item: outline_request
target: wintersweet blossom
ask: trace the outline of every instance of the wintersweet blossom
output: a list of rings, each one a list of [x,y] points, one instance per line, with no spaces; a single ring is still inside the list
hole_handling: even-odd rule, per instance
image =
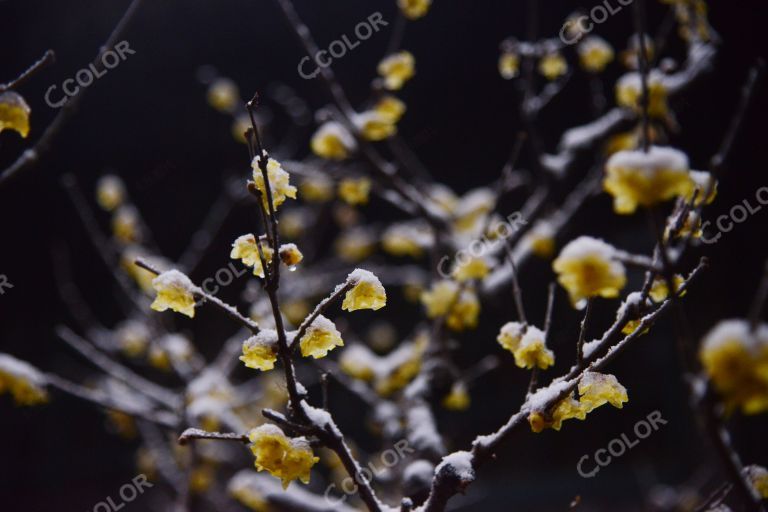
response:
[[[284,264],[290,268],[292,268],[299,264],[303,259],[303,255],[296,245],[297,244],[291,243],[280,245],[279,252],[279,256],[281,260]]]
[[[129,357],[137,357],[143,355],[148,347],[151,336],[149,329],[146,324],[137,320],[127,320],[120,324],[116,330],[115,335],[118,344],[122,353]]]
[[[761,498],[768,499],[768,470],[764,467],[756,465],[751,465],[744,468],[744,473],[755,490]]]
[[[406,104],[395,96],[391,95],[385,95],[377,101],[373,109],[377,113],[389,122],[392,123],[397,123],[403,116],[407,109]]]
[[[375,368],[377,364],[377,356],[366,346],[359,344],[353,344],[344,350],[339,358],[339,368],[346,374],[356,379],[368,382],[374,379],[375,375]]]
[[[426,15],[432,3],[432,0],[398,0],[398,5],[404,16],[410,20],[414,20],[422,17]]]
[[[641,100],[642,98],[642,88],[641,75],[635,71],[627,74],[620,78],[616,85],[616,100],[619,106],[630,109],[638,113],[642,110]],[[648,75],[647,83],[648,93],[648,116],[655,118],[664,118],[668,116],[669,108],[667,103],[668,91],[662,75],[659,71],[653,70]]]
[[[702,204],[711,204],[717,196],[717,181],[710,172],[691,170],[689,175],[693,183],[690,192],[685,195],[685,199],[689,202],[693,198],[694,192],[698,191],[696,198],[694,202],[694,206],[699,206]]]
[[[605,68],[614,58],[614,51],[610,44],[602,38],[598,36],[593,35],[587,37],[579,43],[577,50],[581,66],[589,72],[594,73],[602,72]]]
[[[333,349],[344,345],[340,332],[336,328],[335,324],[323,315],[318,315],[309,326],[305,333],[299,341],[302,356],[307,357],[311,356],[316,359],[324,357]]]
[[[371,181],[367,178],[348,178],[342,179],[339,183],[337,192],[340,199],[350,205],[360,205],[368,203],[371,185]]]
[[[235,109],[241,100],[239,90],[237,86],[231,79],[225,78],[218,78],[211,83],[207,92],[207,100],[210,106],[221,112],[228,113],[232,113]]]
[[[362,269],[356,269],[347,276],[347,283],[352,283],[352,288],[347,291],[342,304],[342,309],[348,311],[355,311],[361,309],[369,309],[376,310],[380,309],[386,305],[386,291],[378,278],[372,272]]]
[[[392,255],[397,256],[410,256],[414,258],[419,258],[424,254],[424,250],[432,245],[433,241],[433,235],[428,226],[420,222],[405,222],[391,225],[385,230],[381,236],[381,242],[383,250]]]
[[[421,302],[426,308],[428,318],[446,317],[446,325],[453,330],[460,331],[466,328],[474,328],[477,324],[480,307],[479,301],[474,291],[470,289],[461,289],[459,284],[451,280],[441,280],[434,284],[431,289],[422,293]]]
[[[268,157],[267,166],[267,176],[272,197],[272,202],[275,210],[284,203],[287,198],[296,199],[297,188],[290,184],[290,174],[284,170],[279,162],[273,159]],[[253,181],[257,189],[261,195],[262,204],[265,210],[269,212],[269,203],[263,173],[259,166],[261,157],[257,156],[252,160],[253,176]]]
[[[14,91],[7,91],[0,93],[0,133],[7,129],[13,130],[20,134],[23,138],[27,138],[30,128],[29,118],[31,111],[29,106],[22,96]]]
[[[112,219],[112,232],[117,240],[125,244],[131,244],[140,241],[142,237],[140,223],[139,211],[133,205],[122,205],[115,210]]]
[[[642,150],[620,151],[612,155],[606,163],[606,174],[603,184],[604,189],[613,196],[615,212],[621,214],[633,214],[639,205],[647,207],[669,200],[677,196],[686,196],[690,194],[694,186],[689,170],[688,158],[682,151],[667,147],[651,146],[647,152]]]
[[[468,409],[470,405],[470,397],[466,385],[461,382],[456,382],[451,388],[450,392],[443,398],[442,403],[443,407],[449,410],[458,411],[462,411]]]
[[[44,375],[38,370],[27,363],[9,355],[0,353],[0,395],[6,392],[10,393],[17,405],[38,405],[48,401],[48,394],[46,390],[46,380]]]
[[[501,77],[507,80],[517,77],[519,75],[520,61],[520,56],[516,53],[507,51],[502,53],[499,59],[498,68]]]
[[[150,307],[154,310],[160,312],[170,309],[174,311],[185,315],[194,319],[195,311],[195,301],[194,294],[199,290],[186,275],[177,270],[173,269],[162,273],[153,279],[152,285],[157,295]]]
[[[657,303],[665,300],[669,295],[669,288],[666,279],[658,275],[653,281],[648,295]],[[672,279],[675,291],[677,292],[685,281],[684,277],[679,274],[675,274]]]
[[[545,346],[545,334],[538,328],[531,326],[526,326],[518,322],[507,322],[500,330],[497,340],[501,346],[513,354],[517,367],[531,369],[535,367],[545,369],[554,364],[554,353]]]
[[[374,252],[376,247],[376,239],[371,231],[362,226],[358,226],[341,233],[334,243],[334,249],[337,255],[344,261],[355,263],[364,260]]]
[[[485,277],[490,273],[491,267],[491,263],[487,258],[479,257],[470,257],[464,262],[457,261],[452,272],[452,277],[459,282],[462,282],[475,279],[481,279]]]
[[[699,354],[704,370],[711,381],[714,388],[722,397],[728,410],[740,409],[744,414],[757,414],[768,410],[768,344],[768,325],[762,323],[753,330],[747,320],[733,319],[720,322],[704,337]]]
[[[283,489],[287,488],[292,480],[297,479],[308,485],[310,479],[310,470],[319,460],[314,454],[309,443],[304,437],[294,438],[288,438],[279,427],[271,424],[265,424],[250,431],[248,437],[251,443],[250,448],[255,458],[255,466],[258,471],[267,471],[272,475],[282,481]]]
[[[585,372],[579,382],[578,389],[580,396],[579,401],[584,407],[587,413],[607,403],[617,408],[622,408],[624,403],[628,401],[628,394],[626,388],[618,382],[615,376],[608,374],[603,374],[595,372]]]
[[[109,212],[113,211],[124,203],[126,195],[125,186],[122,180],[118,177],[114,175],[105,175],[100,178],[97,184],[97,194],[96,192],[97,201],[101,208]]]
[[[337,122],[333,121],[329,121],[320,126],[311,139],[310,145],[313,152],[320,157],[332,160],[343,160],[349,157],[350,153],[356,150],[357,145],[353,136],[344,126]]]
[[[275,251],[265,243],[259,241],[257,246],[256,237],[252,234],[247,234],[239,237],[233,242],[229,258],[241,260],[245,266],[253,267],[253,273],[258,277],[264,278],[264,269],[262,263],[261,256],[262,254],[267,265],[272,259]],[[261,253],[259,251],[260,244]]]
[[[568,65],[564,57],[558,52],[551,52],[543,56],[538,63],[538,71],[548,80],[554,80],[565,74],[568,70]]]
[[[299,197],[306,202],[320,203],[329,201],[334,198],[335,187],[333,181],[324,175],[317,175],[304,178],[299,184]],[[291,211],[282,215],[281,220],[281,224],[286,223],[286,217]]]
[[[523,238],[523,242],[528,246],[533,254],[541,258],[546,259],[551,258],[555,250],[555,240],[556,232],[553,226],[549,223],[545,221],[538,221]]]
[[[262,329],[258,334],[249,338],[243,343],[242,354],[239,359],[244,363],[246,367],[265,371],[273,369],[277,357],[278,345],[278,337],[277,332],[271,329]]]
[[[383,115],[375,110],[370,110],[353,115],[352,121],[363,138],[370,141],[379,141],[387,139],[397,133],[397,127],[391,116]]]
[[[384,85],[387,90],[398,90],[402,88],[405,82],[412,78],[415,73],[415,60],[412,54],[406,50],[401,52],[387,56],[378,64],[378,73],[384,80]]]
[[[628,401],[628,395],[626,390],[613,375],[603,374],[595,372],[585,372],[578,385],[579,400],[577,400],[570,394],[557,403],[549,416],[537,409],[530,413],[528,418],[532,431],[539,433],[546,428],[552,428],[559,431],[564,420],[571,419],[584,420],[588,413],[601,406],[608,403],[618,408],[622,408],[624,403]],[[539,393],[546,393],[551,391],[545,388]],[[535,394],[530,400],[536,399]]]
[[[620,290],[626,285],[626,277],[624,265],[614,259],[618,251],[612,246],[600,240],[590,237],[582,236],[567,244],[553,263],[553,268],[558,275],[558,282],[568,291],[572,304],[580,310],[586,303],[586,299],[598,296],[606,298],[613,298],[618,297]]]

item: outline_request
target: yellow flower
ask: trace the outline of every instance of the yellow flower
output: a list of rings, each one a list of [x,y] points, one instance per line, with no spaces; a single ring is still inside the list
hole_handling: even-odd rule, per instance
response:
[[[371,141],[380,141],[388,138],[397,133],[397,127],[392,118],[381,114],[375,110],[371,110],[354,115],[352,120],[355,125],[364,139]]]
[[[583,406],[571,396],[567,396],[556,405],[549,418],[539,411],[534,411],[529,414],[528,420],[533,432],[538,433],[547,428],[552,428],[557,431],[561,429],[563,420],[572,419],[578,419],[583,420],[587,417]]]
[[[280,221],[278,225],[278,229],[281,236],[294,239],[299,238],[305,233],[308,222],[307,221],[307,215],[308,211],[302,208],[294,208],[281,214]]]
[[[577,48],[581,66],[589,72],[594,73],[602,72],[605,68],[614,58],[614,52],[609,43],[599,36],[589,36],[580,43]]]
[[[455,229],[463,233],[477,233],[478,229],[484,226],[486,216],[494,209],[495,205],[496,194],[488,188],[478,188],[470,191],[462,196],[455,208]]]
[[[121,242],[128,244],[140,241],[142,237],[141,232],[138,210],[134,207],[130,205],[125,205],[119,207],[115,212],[112,219],[112,228],[115,238]]]
[[[555,250],[555,229],[548,223],[539,220],[524,237],[524,241],[528,246],[533,254],[541,258],[546,259],[551,258]]]
[[[428,338],[420,335],[415,341],[403,344],[384,358],[380,358],[376,367],[376,376],[375,389],[382,397],[387,397],[407,386],[418,374],[421,368],[421,361],[428,344]]]
[[[634,34],[629,38],[628,47],[621,55],[622,61],[625,66],[630,69],[638,69],[640,62],[640,39],[637,34]],[[648,62],[652,62],[655,51],[653,39],[647,34],[643,34],[643,41]]]
[[[382,235],[381,241],[383,249],[388,253],[394,256],[410,256],[414,258],[418,258],[422,256],[426,247],[430,247],[433,242],[433,236],[428,227],[421,223],[405,223],[395,224],[386,229]]]
[[[637,113],[641,113],[642,86],[640,73],[633,72],[626,74],[620,78],[616,85],[616,99],[619,106],[633,110]],[[669,109],[667,103],[668,90],[661,74],[654,70],[649,73],[647,82],[648,88],[648,115],[653,118],[663,118],[667,117]]]
[[[607,374],[603,374],[595,372],[585,372],[579,382],[578,389],[580,396],[579,401],[585,408],[585,412],[588,413],[600,406],[608,403],[617,408],[622,408],[624,403],[628,401],[628,396],[626,388],[619,383],[615,376]]]
[[[656,302],[663,302],[669,295],[669,291],[666,280],[662,277],[655,277],[648,295]],[[682,275],[677,274],[673,276],[673,283],[676,292],[680,287],[684,282],[685,280]]]
[[[755,490],[761,498],[766,499],[768,498],[768,470],[764,467],[756,465],[751,465],[744,468],[744,472]]]
[[[177,334],[168,334],[154,342],[149,351],[148,356],[148,360],[153,367],[166,372],[179,365],[186,366],[192,358],[194,354],[194,350],[191,341],[183,335]]]
[[[115,334],[122,353],[129,357],[139,357],[145,353],[150,340],[150,331],[144,323],[134,320],[127,320],[119,326]]]
[[[693,182],[689,174],[687,156],[680,151],[667,147],[652,146],[648,152],[640,150],[618,152],[611,156],[606,164],[606,174],[603,184],[604,189],[613,196],[614,211],[619,214],[633,214],[639,205],[647,207],[669,200],[677,196],[685,196],[691,193]]]
[[[446,409],[456,411],[462,411],[468,409],[470,405],[470,397],[466,385],[460,382],[456,382],[451,388],[450,393],[443,398],[442,404]]]
[[[753,331],[746,320],[727,320],[719,323],[704,338],[699,355],[704,369],[714,388],[723,398],[729,412],[739,407],[744,414],[757,414],[768,410],[768,325],[761,324]]]
[[[23,138],[27,138],[30,129],[29,118],[31,110],[29,106],[21,95],[13,91],[7,91],[0,94],[0,133],[7,129],[13,130],[20,134]]]
[[[283,489],[287,488],[292,480],[298,479],[307,484],[310,480],[310,470],[319,460],[313,453],[308,441],[304,438],[288,438],[278,426],[266,424],[250,431],[248,435],[251,444],[250,448],[255,458],[255,466],[258,471],[266,471],[282,481]]]
[[[267,175],[272,196],[273,203],[275,210],[285,202],[286,198],[295,199],[297,190],[295,186],[290,185],[290,175],[284,170],[279,162],[271,158],[268,158],[267,167]],[[252,161],[253,175],[253,181],[257,189],[261,194],[262,203],[264,207],[265,211],[269,211],[268,201],[263,174],[259,166],[260,157],[256,156]]]
[[[531,369],[535,366],[542,369],[545,369],[554,364],[554,353],[545,346],[545,334],[538,328],[531,326],[527,327],[517,322],[509,322],[502,327],[498,336],[497,340],[501,346],[512,353],[515,359],[515,363],[518,367],[523,368]]]
[[[278,336],[275,330],[269,329],[262,329],[258,334],[249,338],[243,343],[242,354],[239,359],[249,368],[265,371],[273,369],[276,361],[278,348]]]
[[[97,201],[101,208],[110,212],[122,205],[125,200],[125,186],[122,180],[118,177],[114,175],[107,175],[100,178],[97,184]]]
[[[346,178],[341,180],[338,186],[338,195],[342,200],[348,204],[353,205],[367,204],[368,202],[371,185],[371,181],[367,178]]]
[[[684,196],[687,202],[693,198],[694,191],[698,190],[698,192],[694,206],[700,206],[702,203],[707,204],[711,204],[714,200],[717,194],[717,187],[718,183],[710,173],[703,171],[699,171],[691,170],[689,175],[693,183],[693,186],[690,191]],[[709,194],[705,198],[704,196],[709,190]]]
[[[518,54],[513,52],[503,52],[499,58],[498,69],[500,74],[505,80],[509,80],[518,76],[519,72],[520,58]]]
[[[339,123],[334,121],[330,121],[323,124],[312,137],[310,143],[312,151],[319,157],[334,160],[343,160],[348,158],[349,154],[356,149],[357,145],[353,137],[346,128]]]
[[[283,263],[290,268],[295,268],[303,259],[303,255],[295,244],[290,243],[281,245],[279,251],[279,255]]]
[[[153,279],[152,285],[157,295],[150,307],[154,310],[160,312],[170,309],[174,311],[185,315],[194,319],[195,311],[195,300],[194,294],[200,291],[189,279],[186,275],[174,269],[162,273]]]
[[[341,354],[339,361],[340,369],[346,374],[356,379],[368,382],[372,380],[375,376],[375,370],[377,356],[364,345],[355,344],[346,348]]]
[[[553,263],[553,268],[558,275],[558,282],[568,291],[572,304],[580,309],[585,305],[587,298],[599,296],[607,298],[616,298],[626,282],[625,267],[619,262],[614,260],[616,249],[603,241],[590,237],[583,236],[572,241],[563,248],[558,257]]]
[[[17,405],[28,406],[41,404],[48,401],[48,395],[46,389],[46,380],[44,375],[38,370],[27,363],[9,355],[0,353],[0,393],[9,392],[13,397],[14,401]]]
[[[352,284],[352,288],[346,292],[342,305],[342,310],[353,311],[361,309],[369,309],[376,310],[380,309],[386,305],[386,293],[384,288],[378,278],[372,273],[366,270],[360,269],[356,269],[348,275],[346,282]]]
[[[234,139],[238,142],[244,144],[248,143],[245,136],[246,131],[251,127],[251,123],[249,115],[245,113],[241,113],[234,118],[232,122],[231,129],[231,134]]]
[[[552,428],[559,431],[564,420],[571,419],[584,420],[589,412],[602,405],[609,403],[615,407],[622,408],[624,403],[628,401],[627,391],[617,380],[613,375],[607,375],[594,372],[585,372],[578,385],[578,389],[580,396],[578,401],[570,394],[560,401],[554,408],[549,418],[544,412],[535,410],[530,413],[528,418],[532,431],[537,433],[546,428]],[[545,397],[553,391],[548,388],[537,391]],[[537,402],[541,399],[535,393],[528,401]],[[560,385],[567,385],[565,381]]]
[[[225,78],[218,78],[211,83],[208,89],[207,98],[209,105],[221,112],[230,113],[234,111],[239,101],[241,101],[238,86],[232,80]]]
[[[341,233],[334,243],[335,252],[342,260],[355,263],[364,260],[374,252],[376,245],[376,241],[372,233],[367,229],[363,227],[355,227]]]
[[[468,260],[462,263],[457,260],[456,264],[452,272],[452,277],[459,282],[475,279],[481,279],[487,276],[490,271],[490,264],[485,258],[479,257],[470,257]]]
[[[249,486],[244,477],[252,476],[252,474],[238,473],[231,481],[229,487],[229,492],[236,500],[246,507],[257,512],[269,512],[269,503],[261,493],[253,486]]]
[[[336,328],[333,322],[322,315],[318,315],[310,325],[301,339],[299,340],[302,356],[307,357],[311,356],[316,359],[325,357],[328,353],[336,347],[344,345],[340,332]]]
[[[568,70],[568,66],[564,57],[559,52],[547,53],[542,57],[538,64],[539,73],[543,75],[548,80],[554,80],[565,74]]]
[[[446,317],[446,325],[453,330],[460,331],[466,328],[474,328],[477,324],[480,307],[476,294],[471,290],[460,291],[460,287],[455,281],[447,280],[441,280],[433,285],[429,291],[424,291],[421,296],[421,301],[427,309],[428,318]]]
[[[398,6],[407,19],[414,20],[420,18],[426,15],[431,5],[432,0],[398,0]]]
[[[404,102],[392,95],[385,95],[376,103],[373,110],[383,118],[392,123],[397,123],[402,117],[406,111],[407,108]]]
[[[264,270],[255,236],[252,234],[247,234],[239,237],[233,242],[230,254],[230,258],[235,259],[240,259],[245,266],[253,267],[253,274],[264,279]],[[260,241],[261,251],[267,264],[272,260],[274,253],[273,249],[264,243]]]
[[[305,178],[300,182],[299,189],[299,195],[304,201],[321,203],[331,200],[334,196],[334,185],[332,181],[323,175],[319,175]],[[285,216],[280,220],[284,220]]]
[[[415,72],[415,60],[412,54],[406,51],[401,52],[388,56],[379,63],[378,68],[379,75],[383,77],[385,88],[389,90],[397,90],[401,89],[405,82],[414,76]]]

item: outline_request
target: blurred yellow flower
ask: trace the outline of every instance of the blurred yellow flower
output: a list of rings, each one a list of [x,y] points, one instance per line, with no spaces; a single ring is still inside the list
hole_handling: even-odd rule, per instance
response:
[[[107,211],[112,211],[123,204],[126,195],[125,186],[122,180],[118,177],[114,175],[105,175],[100,178],[97,184],[97,201],[101,208]]]
[[[456,411],[462,411],[468,409],[470,405],[470,397],[466,385],[460,382],[456,382],[451,388],[450,393],[443,398],[442,403],[443,407],[449,410]]]
[[[359,205],[368,203],[369,196],[371,185],[371,181],[367,178],[345,178],[340,181],[337,192],[339,197],[345,202],[350,205]]]
[[[328,121],[321,125],[312,137],[310,143],[312,151],[318,156],[324,158],[332,160],[343,160],[348,158],[349,154],[356,149],[357,145],[353,137],[346,128],[339,123],[334,121]]]
[[[687,156],[680,151],[667,147],[651,146],[648,152],[640,150],[620,151],[612,155],[606,163],[606,174],[603,184],[604,189],[613,196],[615,212],[619,214],[633,214],[639,205],[647,207],[669,200],[677,196],[685,196],[690,194],[694,186],[690,176]]]
[[[218,78],[211,83],[207,92],[207,98],[209,105],[219,111],[227,113],[231,113],[236,109],[237,105],[241,100],[239,90],[236,84],[231,80],[227,78]]]
[[[398,0],[398,6],[407,19],[414,20],[420,18],[426,15],[431,5],[432,0]]]
[[[517,53],[509,52],[503,52],[499,58],[498,69],[500,74],[504,79],[509,80],[518,76],[519,74],[520,57]]]
[[[16,405],[29,406],[42,404],[48,402],[48,394],[46,390],[46,381],[44,375],[38,370],[27,363],[7,354],[0,353],[0,394],[7,392],[11,394]]]
[[[404,102],[392,95],[385,95],[377,101],[373,109],[379,115],[390,123],[397,123],[402,117],[406,111],[407,108]]]
[[[389,90],[397,90],[401,89],[405,82],[412,78],[415,73],[415,60],[412,54],[407,51],[403,51],[388,56],[379,63],[378,68],[379,75],[383,77],[385,88]]]
[[[554,80],[565,74],[568,70],[568,66],[564,57],[558,52],[545,54],[539,61],[538,66],[539,73],[543,75],[548,80]]]
[[[639,73],[633,72],[627,74],[620,78],[616,85],[616,100],[619,106],[633,110],[637,113],[641,112],[642,87],[641,76]],[[664,118],[668,116],[669,108],[667,102],[668,91],[666,85],[660,72],[654,70],[649,73],[647,82],[648,90],[648,115],[653,118]]]
[[[614,52],[610,44],[601,37],[592,35],[586,38],[578,44],[577,49],[581,66],[587,71],[593,73],[597,73],[602,72],[605,68],[614,58]]]

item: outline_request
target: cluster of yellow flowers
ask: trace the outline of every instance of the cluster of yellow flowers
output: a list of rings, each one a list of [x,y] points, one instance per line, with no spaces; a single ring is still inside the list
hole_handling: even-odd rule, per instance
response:
[[[365,382],[372,382],[374,389],[382,396],[386,397],[404,388],[420,371],[422,358],[428,344],[428,339],[426,335],[420,335],[413,341],[403,343],[396,349],[385,356],[379,356],[364,345],[358,344],[351,345],[343,351],[339,360],[340,369],[349,376]]]
[[[480,303],[474,290],[469,287],[465,287],[452,280],[441,280],[433,284],[431,289],[422,293],[421,301],[426,308],[428,318],[436,318],[445,316],[446,325],[452,330],[459,331],[476,327],[480,310]]]
[[[250,431],[248,437],[251,443],[250,448],[255,458],[255,466],[258,471],[266,471],[282,481],[283,488],[287,488],[292,480],[297,479],[306,484],[310,481],[310,470],[319,460],[314,454],[308,441],[304,437],[294,438],[288,438],[279,427],[271,424],[265,424]]]
[[[16,404],[21,405],[36,405],[47,402],[48,398],[47,392],[45,388],[46,382],[44,375],[32,366],[9,355],[0,353],[0,395],[6,392],[11,394]]]
[[[659,71],[654,70],[649,73],[647,78],[648,96],[648,115],[653,118],[666,118],[669,114],[669,108],[667,103],[668,89],[663,76]],[[631,72],[620,78],[616,85],[616,100],[619,106],[630,109],[638,113],[642,110],[641,100],[642,98],[642,88],[641,75],[636,72]]]
[[[606,163],[606,174],[603,184],[605,190],[613,196],[615,212],[621,214],[630,214],[635,212],[638,206],[649,207],[676,197],[691,199],[696,189],[700,190],[696,201],[699,205],[703,201],[712,202],[717,187],[711,187],[711,191],[707,198],[703,197],[713,179],[709,173],[690,170],[687,156],[681,151],[668,147],[651,146],[648,151],[636,150],[624,150],[613,154]]]
[[[623,264],[615,259],[618,251],[612,246],[600,240],[585,235],[572,241],[565,246],[553,263],[553,268],[558,276],[558,281],[568,292],[572,304],[579,309],[586,305],[586,299],[593,297],[616,298],[626,283],[626,272]]]
[[[569,395],[560,401],[553,409],[550,417],[543,412],[534,409],[530,414],[528,419],[532,430],[537,433],[546,428],[552,428],[559,431],[564,420],[571,419],[585,420],[587,414],[608,402],[615,407],[622,408],[624,403],[628,401],[627,391],[613,375],[590,372],[585,372],[578,383],[578,400]],[[539,393],[546,394],[552,391],[547,387],[532,396],[530,400],[535,402]]]
[[[703,339],[699,355],[704,369],[714,388],[723,398],[728,411],[739,409],[746,414],[757,414],[768,410],[768,325],[761,324],[752,329],[748,321],[735,319],[720,322]]]
[[[497,339],[498,343],[505,349],[512,353],[517,367],[530,369],[537,367],[544,370],[555,363],[554,353],[545,346],[545,333],[534,326],[529,326],[516,322],[507,322],[501,329]]]

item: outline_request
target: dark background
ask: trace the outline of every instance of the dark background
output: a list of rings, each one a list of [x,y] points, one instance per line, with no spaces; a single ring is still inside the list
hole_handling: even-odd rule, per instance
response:
[[[76,379],[89,369],[53,336],[54,325],[70,321],[54,287],[52,260],[63,257],[55,245],[63,241],[73,256],[75,276],[107,326],[120,319],[111,300],[114,288],[58,183],[64,173],[74,173],[89,195],[98,176],[109,168],[123,177],[167,257],[176,258],[220,189],[223,176],[236,168],[247,174],[247,153],[230,137],[230,120],[205,104],[205,87],[195,79],[198,66],[209,63],[236,81],[245,94],[278,82],[288,83],[315,109],[328,101],[319,80],[301,80],[295,69],[303,54],[273,3],[267,0],[146,2],[124,37],[137,53],[91,86],[78,114],[70,120],[41,165],[0,191],[0,270],[15,287],[0,297],[0,350]],[[679,376],[671,324],[666,320],[624,354],[611,370],[628,387],[631,399],[623,411],[603,407],[584,422],[569,422],[562,432],[518,433],[463,500],[465,510],[564,510],[574,494],[582,494],[585,509],[642,510],[644,491],[654,484],[682,484],[698,469],[716,467],[689,414]],[[408,26],[404,46],[416,56],[418,73],[400,95],[410,106],[400,131],[438,178],[460,192],[488,183],[498,175],[519,126],[515,89],[497,75],[498,43],[507,36],[525,37],[525,1],[437,0],[429,16]],[[48,407],[16,409],[6,395],[0,398],[0,510],[89,510],[135,475],[132,446],[105,432],[103,416],[86,404],[58,395]],[[31,138],[25,141],[10,133],[0,134],[0,164],[3,168],[39,135],[55,113],[42,99],[46,89],[87,66],[127,5],[127,1],[0,0],[0,80],[10,80],[51,47],[58,61],[20,89],[33,109]],[[765,52],[759,49],[768,19],[765,2],[719,2],[711,5],[711,21],[724,40],[715,71],[698,84],[676,105],[683,131],[671,140],[689,154],[694,168],[704,168],[722,138],[749,67]],[[709,255],[713,266],[690,294],[687,302],[694,332],[699,337],[719,319],[745,315],[765,260],[766,211],[762,210],[700,253]],[[765,92],[763,85],[738,138],[716,202],[705,215],[713,219],[766,185]],[[456,434],[461,449],[476,433],[494,431],[519,403],[525,387],[521,373],[507,367],[477,387],[469,413],[441,417],[440,428]],[[394,21],[395,1],[296,0],[297,8],[323,48],[376,10]],[[610,200],[603,194],[579,214],[566,238],[582,233],[603,236],[625,249],[649,250],[642,217],[623,218],[610,214]],[[625,432],[654,409],[670,424],[588,481],[577,476],[576,462]],[[364,100],[389,33],[378,34],[333,66],[355,104]],[[564,128],[589,119],[586,80],[578,72],[565,92],[543,114],[544,135],[551,151]],[[735,443],[748,463],[768,463],[764,417],[735,417],[731,423]],[[511,313],[505,300],[484,309],[481,330],[466,338],[468,361],[488,351],[496,331]],[[527,267],[522,279],[531,316],[541,321],[548,264],[536,262]],[[560,294],[554,342],[562,369],[579,320]],[[578,6],[575,2],[541,1],[541,33],[556,35],[565,16]],[[630,9],[625,9],[596,30],[620,49],[631,31]],[[216,253],[207,259],[208,271],[226,261],[226,242],[255,216],[243,209],[225,229]],[[592,333],[610,321],[613,314],[607,304]],[[354,434],[360,419],[349,413],[342,425]],[[661,6],[649,1],[652,26],[661,18]],[[232,330],[223,324],[222,334],[206,341],[216,345]],[[612,81],[622,72],[615,62],[606,74]],[[231,287],[223,297],[236,301],[238,291]],[[411,327],[397,324],[403,335]]]

